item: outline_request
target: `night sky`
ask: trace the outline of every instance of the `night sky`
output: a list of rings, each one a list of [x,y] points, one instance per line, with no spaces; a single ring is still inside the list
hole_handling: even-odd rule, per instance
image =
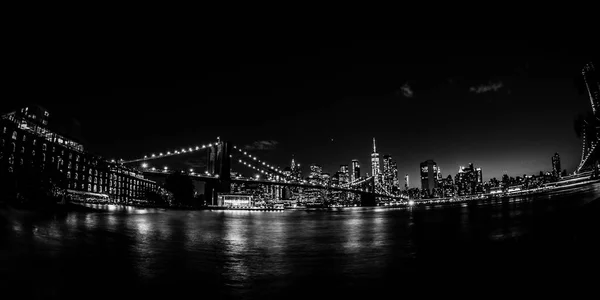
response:
[[[192,38],[188,41],[124,38],[100,41],[92,39],[73,44],[49,43],[43,53],[31,47],[24,51],[27,57],[7,83],[15,101],[3,101],[0,106],[4,112],[29,101],[47,107],[51,114],[75,118],[81,125],[83,142],[87,149],[106,157],[127,159],[212,142],[218,136],[239,146],[261,148],[250,151],[269,162],[287,167],[293,154],[307,175],[309,163],[319,163],[331,174],[355,158],[360,160],[363,174],[370,171],[371,140],[376,137],[380,155],[391,154],[397,162],[400,176],[409,173],[412,187],[418,187],[418,163],[433,158],[441,168],[444,177],[471,163],[483,169],[484,181],[507,173],[514,176],[551,170],[551,155],[560,153],[563,167],[572,172],[580,159],[581,147],[573,127],[573,118],[591,110],[581,75],[583,65],[594,58],[580,41],[436,40],[262,40],[230,36],[226,39]],[[202,158],[190,158],[191,164],[201,164]],[[242,166],[234,165],[234,170],[243,171]]]

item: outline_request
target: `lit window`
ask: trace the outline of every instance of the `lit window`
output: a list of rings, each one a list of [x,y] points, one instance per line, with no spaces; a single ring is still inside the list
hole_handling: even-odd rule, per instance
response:
[[[68,165],[68,169],[71,169],[72,168],[72,164],[69,160]]]
[[[92,175],[92,170],[90,167],[89,171],[89,175]]]
[[[85,165],[82,166],[82,171],[85,172]]]
[[[78,173],[75,173],[74,177],[76,181],[77,179],[78,181]]]
[[[47,150],[47,145],[44,143],[42,146],[42,150],[45,151]]]
[[[21,147],[21,153],[25,153],[25,148],[23,147]]]
[[[12,145],[12,151],[14,154],[16,147],[15,143],[11,143]]]
[[[62,150],[61,153],[62,156],[64,156],[64,150]]]
[[[68,180],[69,179],[71,178],[71,173],[69,172],[68,171],[66,176]]]
[[[88,177],[88,182],[92,183],[90,182],[92,182],[92,177]]]
[[[79,159],[79,155],[76,156],[76,160],[78,163]]]
[[[32,156],[35,156],[36,152],[35,154],[35,150],[32,150]]]
[[[5,145],[5,141],[3,138],[1,141],[1,147],[4,147]]]
[[[3,129],[3,133],[5,134],[7,130],[7,129],[5,126]]]
[[[55,162],[55,158],[53,155],[52,158],[51,162],[54,163]]]
[[[32,140],[34,147],[36,145],[36,141],[37,141],[34,137],[33,142]]]
[[[20,160],[20,165],[22,166],[24,162],[22,158]]]
[[[9,158],[9,163],[10,165],[14,164],[14,157],[11,153],[11,156]]]
[[[46,156],[44,152],[42,155],[42,161],[45,162],[46,160]]]
[[[69,153],[69,159],[72,159],[72,153]]]
[[[15,130],[12,135],[12,139],[16,140],[17,138],[17,133]]]
[[[23,135],[22,141],[25,142],[26,140],[26,135]]]
[[[56,149],[56,148],[54,145],[52,148],[52,152],[54,153]]]

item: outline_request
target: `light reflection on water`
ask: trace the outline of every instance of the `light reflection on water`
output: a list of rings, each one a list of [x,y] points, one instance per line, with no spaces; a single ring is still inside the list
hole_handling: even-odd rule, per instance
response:
[[[105,268],[115,269],[113,276],[131,276],[123,280],[152,284],[171,280],[175,282],[197,279],[212,287],[229,288],[238,296],[255,290],[257,285],[264,291],[276,292],[286,289],[294,282],[318,284],[328,278],[340,278],[338,284],[359,284],[359,280],[377,280],[395,274],[408,274],[420,268],[412,266],[419,257],[428,257],[446,253],[460,254],[461,249],[477,248],[483,243],[497,243],[524,238],[533,233],[539,215],[558,212],[568,203],[581,204],[600,197],[600,188],[595,188],[591,193],[561,200],[557,197],[535,200],[525,197],[514,199],[496,199],[472,205],[460,204],[445,206],[422,206],[405,209],[354,209],[330,211],[291,211],[281,212],[229,211],[174,211],[110,207],[104,212],[85,213],[77,212],[49,217],[32,217],[3,215],[0,252],[13,261],[14,267],[29,268],[23,261],[39,255],[57,260],[56,265],[64,266],[65,270],[56,282],[78,280],[77,274],[95,275],[90,271]],[[89,261],[92,257],[99,262],[92,268],[80,262]]]

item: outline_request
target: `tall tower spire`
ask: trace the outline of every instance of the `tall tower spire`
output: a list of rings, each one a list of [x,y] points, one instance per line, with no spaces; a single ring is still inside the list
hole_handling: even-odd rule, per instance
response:
[[[373,176],[374,176],[376,181],[380,180],[379,179],[379,175],[381,174],[379,158],[379,154],[377,153],[376,148],[375,138],[373,138],[373,152],[371,155],[372,175]]]
[[[376,150],[376,142],[374,136],[373,139],[373,153],[374,153],[378,152]]]
[[[294,158],[294,156],[292,153],[291,167],[292,171],[294,170],[296,166]]]

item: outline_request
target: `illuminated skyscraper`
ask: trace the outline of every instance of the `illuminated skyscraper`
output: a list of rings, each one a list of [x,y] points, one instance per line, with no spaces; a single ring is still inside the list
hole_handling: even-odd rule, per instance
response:
[[[344,185],[346,185],[350,180],[349,168],[348,165],[340,165],[340,169],[338,173],[339,180],[339,184]]]
[[[354,159],[353,161],[352,159],[352,167],[351,178],[351,182],[353,182],[359,179],[360,177],[360,164],[358,160]]]
[[[291,163],[291,168],[290,166],[291,172],[291,176],[296,179],[299,180],[302,178],[302,173],[300,168],[300,164],[296,164],[295,160],[296,159],[292,158]]]
[[[420,164],[421,182],[421,186],[423,190],[427,190],[431,193],[432,190],[437,187],[438,181],[438,169],[437,165],[434,161],[430,159]]]
[[[311,166],[310,164],[310,176],[315,178],[319,178],[321,176],[322,172],[322,168],[321,166],[316,164],[312,164]]]
[[[391,192],[395,188],[393,187],[399,188],[397,166],[396,162],[392,159],[391,155],[387,154],[383,156],[383,183],[387,190]]]
[[[407,174],[405,174],[404,180],[405,190],[408,190],[409,188],[409,175]]]
[[[561,168],[560,157],[558,153],[555,153],[552,157],[552,172],[554,177],[559,177],[561,173]]]
[[[375,180],[379,180],[380,174],[381,174],[379,158],[379,154],[377,153],[376,146],[375,138],[373,138],[373,151],[371,155],[372,170],[372,174],[375,178]]]
[[[468,167],[461,166],[455,178],[455,182],[454,183],[457,187],[460,195],[471,195],[477,193],[479,187],[481,187],[483,183],[482,170],[481,168],[475,168],[471,162]]]

